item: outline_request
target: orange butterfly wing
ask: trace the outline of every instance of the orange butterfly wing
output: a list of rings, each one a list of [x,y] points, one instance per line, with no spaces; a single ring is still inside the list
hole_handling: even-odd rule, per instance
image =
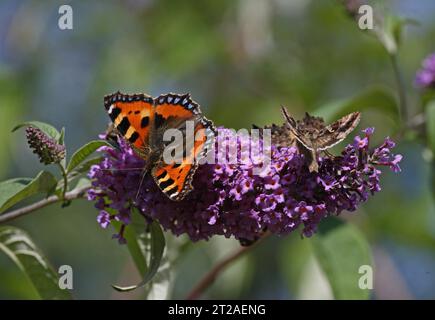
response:
[[[115,127],[118,131],[136,150],[140,152],[148,147],[149,139],[151,132],[150,128],[154,120],[153,98],[143,94],[125,95],[118,92],[104,98],[105,107]]]
[[[185,150],[183,157],[180,163],[164,163],[163,160],[152,170],[152,175],[160,189],[171,199],[178,201],[183,199],[192,189],[191,183],[200,158],[205,156],[211,147],[214,140],[215,130],[211,121],[202,116],[200,109],[198,104],[191,100],[189,95],[179,95],[169,94],[160,96],[156,99],[155,118],[156,128],[161,120],[162,124],[172,118],[172,122],[182,126],[186,121],[194,121],[194,137],[184,136],[186,142],[185,148],[190,147],[190,150]],[[194,141],[186,141],[189,139],[194,139]]]

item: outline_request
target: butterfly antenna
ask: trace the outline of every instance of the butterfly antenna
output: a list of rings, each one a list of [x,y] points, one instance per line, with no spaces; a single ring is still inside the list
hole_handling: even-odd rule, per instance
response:
[[[130,168],[116,169],[118,168],[112,169],[99,169],[102,171],[110,171],[114,172],[119,171],[134,171],[143,170],[143,167],[139,167],[137,168]]]

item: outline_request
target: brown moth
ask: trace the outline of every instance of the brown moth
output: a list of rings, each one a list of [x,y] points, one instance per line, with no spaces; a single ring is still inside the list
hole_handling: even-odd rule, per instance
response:
[[[324,120],[320,117],[315,117],[306,113],[304,119],[296,121],[293,117],[290,116],[286,108],[282,105],[282,112],[287,121],[287,126],[294,138],[288,142],[288,145],[293,145],[295,140],[297,140],[297,146],[300,152],[301,152],[306,156],[309,163],[309,168],[310,172],[318,172],[318,159],[319,151],[325,151],[344,140],[349,133],[355,129],[359,122],[361,116],[360,112],[354,112],[345,116],[331,124],[326,126]]]

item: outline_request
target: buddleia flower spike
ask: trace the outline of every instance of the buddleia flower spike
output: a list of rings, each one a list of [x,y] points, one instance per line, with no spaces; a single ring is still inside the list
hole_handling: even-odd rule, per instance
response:
[[[54,163],[60,163],[64,159],[66,155],[66,151],[65,146],[60,144],[54,139],[48,136],[38,128],[30,127],[26,127],[26,137],[30,148],[33,149],[33,153],[37,154],[39,158],[40,162],[46,165]]]

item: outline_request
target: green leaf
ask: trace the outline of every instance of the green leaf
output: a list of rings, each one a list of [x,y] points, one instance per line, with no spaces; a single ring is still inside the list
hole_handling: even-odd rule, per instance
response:
[[[435,155],[435,99],[427,104],[425,109],[426,119],[427,136],[428,140],[429,147],[431,148],[433,154]]]
[[[421,93],[420,97],[421,105],[425,106],[425,107],[433,101],[435,101],[435,89],[431,88],[429,89],[427,89],[422,92]]]
[[[398,120],[398,115],[397,111],[398,109],[397,102],[393,94],[385,88],[377,87],[368,90],[351,98],[331,102],[318,108],[317,114],[329,121],[335,120],[335,119],[348,113],[368,109],[380,110]]]
[[[139,271],[143,272],[143,279],[139,284],[125,287],[114,285],[111,286],[118,291],[124,292],[133,290],[148,284],[156,274],[159,269],[162,259],[165,247],[165,239],[160,225],[155,221],[149,224],[149,232],[143,231],[134,238],[132,233],[131,235],[126,234],[127,243],[130,251]],[[143,264],[149,259],[149,265]],[[126,232],[132,232],[130,230]]]
[[[315,255],[331,286],[332,291],[336,299],[368,299],[370,294],[369,290],[359,288],[359,282],[361,275],[359,272],[360,267],[364,265],[373,266],[372,261],[370,248],[364,236],[353,226],[334,217],[330,217],[319,225],[319,231],[311,240]]]
[[[73,188],[69,188],[70,190],[86,188],[91,188],[92,184],[92,181],[86,177],[80,177],[80,175],[75,175],[77,176],[68,176],[68,182],[69,186],[70,186],[74,185],[74,187]],[[57,186],[55,191],[53,194],[57,195],[60,199],[62,197],[63,191],[63,179],[62,179],[57,182]],[[79,178],[75,185],[72,183],[78,178]]]
[[[58,300],[63,299],[71,299],[71,295],[67,290],[63,290],[59,288],[58,274],[53,269],[45,257],[35,245],[27,233],[20,229],[9,226],[2,226],[0,229],[0,251],[2,251],[24,272],[31,282],[42,299],[54,299]]]
[[[392,15],[390,15],[387,20],[387,24],[386,26],[389,33],[391,34],[395,41],[397,45],[399,48],[402,42],[403,34],[404,27],[408,25],[419,25],[418,21],[414,19],[401,17]]]
[[[328,122],[336,120],[340,117],[352,112],[365,110],[369,109],[378,110],[390,116],[397,121],[399,116],[397,101],[391,92],[383,88],[371,88],[363,93],[349,99],[345,99],[328,103],[318,108],[315,114],[324,118]]]
[[[75,168],[83,162],[87,157],[93,153],[99,148],[103,146],[111,146],[106,141],[100,140],[96,140],[90,142],[83,146],[78,150],[74,153],[69,163],[67,168],[67,172],[69,173]]]
[[[89,188],[92,186],[92,181],[90,179],[86,178],[80,178],[77,182],[74,188],[74,189]]]
[[[124,236],[127,241],[127,246],[131,256],[135,264],[137,269],[141,275],[145,275],[148,271],[149,250],[150,240],[150,235],[147,231],[147,225],[143,217],[139,215],[135,208],[132,215],[132,220],[128,227],[125,230]]]
[[[378,38],[385,48],[387,52],[393,55],[396,54],[401,45],[402,41],[403,34],[403,30],[406,25],[419,25],[418,21],[413,19],[401,17],[394,15],[386,15],[384,21],[383,28],[376,32]]]
[[[61,131],[60,136],[58,142],[59,144],[64,145],[65,143],[65,128],[63,127]]]
[[[19,202],[29,197],[38,193],[48,193],[53,191],[57,184],[56,178],[49,172],[45,171],[41,171],[34,179],[28,178],[17,178],[5,181],[0,183],[0,213],[3,212]]]
[[[146,300],[164,300],[168,299],[170,289],[171,285],[171,265],[168,258],[165,256],[162,260],[157,272],[153,278],[146,287]]]
[[[24,127],[28,127],[30,126],[39,129],[50,137],[56,140],[58,142],[61,137],[61,135],[57,129],[50,125],[42,122],[36,121],[30,121],[18,125],[12,129],[12,133],[19,129]]]
[[[303,274],[306,269],[307,263],[312,255],[312,247],[308,241],[301,241],[299,234],[294,233],[281,240],[281,247],[279,257],[279,265],[281,272],[292,295],[296,295],[300,290],[303,285],[302,278],[303,280]]]
[[[72,171],[68,173],[68,181],[70,182],[81,176],[84,173],[88,173],[92,165],[100,164],[103,159],[103,157],[97,157],[95,158],[89,159],[83,162]],[[63,180],[58,181],[58,187],[63,185]]]
[[[83,162],[72,171],[68,174],[76,174],[87,173],[93,165],[99,164],[105,159],[101,156],[99,157],[97,157],[86,160]]]

